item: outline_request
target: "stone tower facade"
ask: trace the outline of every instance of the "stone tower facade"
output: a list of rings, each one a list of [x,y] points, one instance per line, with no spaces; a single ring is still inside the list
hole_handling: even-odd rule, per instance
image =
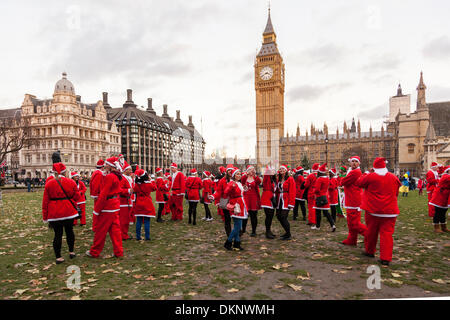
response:
[[[257,164],[259,171],[267,164],[278,165],[280,158],[279,154],[280,150],[279,144],[280,138],[284,136],[284,103],[285,81],[285,66],[280,53],[277,48],[276,35],[273,28],[269,9],[268,19],[263,35],[263,43],[259,52],[256,57],[254,66],[255,76],[256,104],[256,133],[257,141],[256,152]]]

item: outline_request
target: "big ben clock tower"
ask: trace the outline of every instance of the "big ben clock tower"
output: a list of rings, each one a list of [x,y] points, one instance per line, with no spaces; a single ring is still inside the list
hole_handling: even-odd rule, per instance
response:
[[[257,165],[260,172],[264,168],[268,163],[277,166],[279,162],[279,140],[284,134],[284,109],[285,67],[281,56],[278,50],[276,40],[276,35],[273,28],[269,9],[268,19],[263,35],[263,43],[259,52],[256,57],[254,66],[255,72],[256,108],[256,130],[257,144],[256,151]]]

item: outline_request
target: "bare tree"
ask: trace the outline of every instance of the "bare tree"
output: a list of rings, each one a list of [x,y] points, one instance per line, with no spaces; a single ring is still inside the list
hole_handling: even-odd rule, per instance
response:
[[[10,117],[0,118],[0,163],[3,163],[6,159],[8,154],[19,152],[22,148],[32,146],[35,142],[35,138],[32,137],[32,133],[29,119],[26,119],[20,116]]]
[[[359,156],[361,160],[360,166],[362,171],[363,170],[368,170],[369,166],[369,162],[368,155],[367,151],[361,146],[355,146],[348,148],[343,151],[342,158],[345,159],[348,159],[353,156]],[[342,165],[348,165],[348,161],[347,163],[344,159],[344,164],[343,162]]]

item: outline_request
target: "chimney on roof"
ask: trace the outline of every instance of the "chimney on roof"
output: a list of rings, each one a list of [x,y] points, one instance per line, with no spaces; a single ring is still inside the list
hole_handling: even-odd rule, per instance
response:
[[[76,100],[77,102],[81,102],[81,96],[80,95],[76,95]]]
[[[183,123],[180,117],[180,110],[176,110],[176,118],[175,122],[180,124],[184,124]]]
[[[108,92],[103,92],[103,105],[105,109],[110,109],[111,107],[108,102]]]
[[[127,99],[124,105],[123,106],[124,108],[131,107],[136,107],[136,106],[133,101],[132,98],[132,89],[127,89]]]
[[[164,118],[168,118],[168,119],[170,118],[168,114],[168,106],[169,105],[165,104],[163,106],[163,112],[162,117]]]
[[[188,118],[189,118],[189,122],[187,126],[190,128],[194,129],[195,127],[192,121],[192,115],[189,115]]]
[[[156,114],[155,110],[152,107],[152,98],[148,98],[148,106],[146,111],[153,114]]]

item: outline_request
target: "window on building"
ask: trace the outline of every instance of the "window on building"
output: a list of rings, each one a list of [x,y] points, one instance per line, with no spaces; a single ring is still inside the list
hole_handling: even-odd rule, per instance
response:
[[[414,153],[415,148],[415,144],[411,143],[409,144],[408,145],[408,153]]]

